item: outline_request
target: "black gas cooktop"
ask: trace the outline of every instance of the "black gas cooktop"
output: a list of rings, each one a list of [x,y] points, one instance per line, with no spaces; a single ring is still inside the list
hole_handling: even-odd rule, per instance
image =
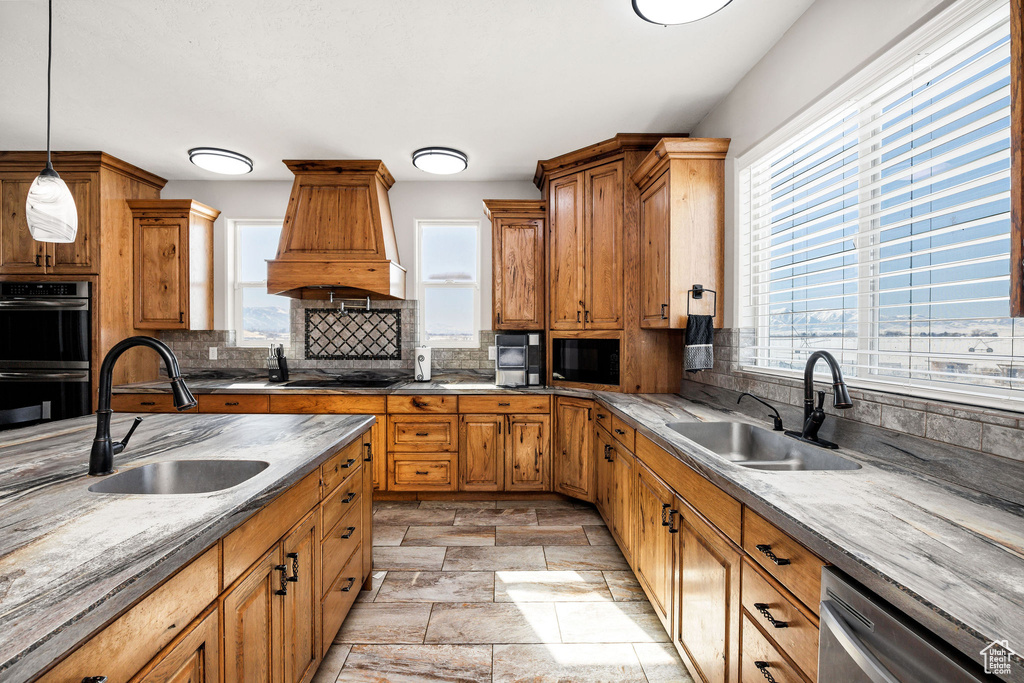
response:
[[[301,388],[385,388],[401,382],[412,381],[412,375],[402,374],[362,373],[353,373],[351,374],[328,376],[320,378],[302,379],[287,382],[285,386]]]

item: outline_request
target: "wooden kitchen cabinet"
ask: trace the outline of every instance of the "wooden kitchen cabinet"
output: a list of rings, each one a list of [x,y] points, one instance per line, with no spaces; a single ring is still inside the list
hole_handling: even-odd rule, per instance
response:
[[[545,282],[545,226],[546,202],[531,200],[484,200],[485,212],[492,224],[492,271],[493,275],[492,304],[492,327],[496,330],[544,330]]]
[[[583,313],[585,285],[584,273],[585,251],[583,216],[583,178],[581,172],[550,181],[548,192],[549,224],[549,255],[550,330],[570,330],[583,329]]]
[[[461,415],[460,423],[459,491],[550,491],[549,458],[549,416],[533,414],[517,415]]]
[[[637,579],[645,590],[655,611],[668,633],[672,633],[674,562],[675,535],[678,531],[677,520],[678,509],[673,507],[676,500],[674,494],[664,482],[646,466],[642,464],[638,468],[636,487],[636,546],[634,560]]]
[[[661,140],[633,173],[632,178],[641,192],[640,211],[640,303],[641,323],[644,328],[682,329],[686,327],[688,291],[698,284],[718,292],[690,302],[692,313],[715,314],[715,327],[723,325],[724,287],[724,160],[730,144],[727,139],[668,138]]]
[[[508,415],[505,448],[505,491],[550,491],[550,419],[549,415],[525,414],[523,415]]]
[[[555,401],[556,411],[555,417],[556,431],[555,460],[555,491],[594,503],[596,479],[594,454],[592,446],[593,432],[591,417],[594,403],[588,399],[580,399],[565,397],[557,397]]]
[[[636,458],[622,447],[615,447],[612,453],[612,481],[611,501],[613,509],[611,530],[627,560],[632,560],[635,544],[634,539],[635,533],[634,525],[635,519],[633,512],[635,505],[637,470]]]
[[[595,495],[595,505],[604,518],[609,530],[613,527],[616,508],[614,504],[615,470],[613,454],[614,450],[612,438],[604,428],[597,426],[594,431],[594,455],[596,476]]]
[[[193,200],[130,200],[128,204],[132,212],[135,273],[134,315],[136,328],[145,329],[170,329],[207,330],[213,327],[213,239],[214,223],[220,212]]]
[[[459,467],[459,490],[468,491],[499,491],[503,489],[505,469],[505,450],[504,445],[505,417],[498,415],[461,415],[459,439],[460,448]]]
[[[214,608],[156,658],[147,668],[132,679],[131,683],[220,683],[220,656],[221,652],[218,610]]]
[[[320,660],[319,611],[321,596],[319,570],[320,562],[319,553],[321,540],[318,519],[318,511],[310,512],[282,542],[282,552],[288,575],[286,593],[283,597],[283,659],[284,683],[301,683],[311,679]]]
[[[283,602],[279,594],[287,585],[280,545],[276,545],[266,553],[240,583],[226,595],[223,601],[224,628],[224,683],[278,683],[283,680],[282,628]]]

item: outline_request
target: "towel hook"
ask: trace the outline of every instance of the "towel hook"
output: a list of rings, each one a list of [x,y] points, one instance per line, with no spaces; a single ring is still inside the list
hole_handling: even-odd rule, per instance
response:
[[[714,290],[706,288],[700,284],[694,284],[692,288],[687,293],[687,317],[690,317],[690,306],[691,298],[694,300],[702,300],[704,293],[710,293],[713,295],[712,312],[711,317],[714,318],[717,310],[717,292]]]

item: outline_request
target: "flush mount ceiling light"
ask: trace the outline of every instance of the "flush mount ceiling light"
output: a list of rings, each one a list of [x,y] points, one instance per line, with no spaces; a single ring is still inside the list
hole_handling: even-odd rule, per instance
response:
[[[54,169],[51,162],[50,139],[50,80],[52,57],[52,0],[48,4],[47,102],[46,133],[47,158],[45,167],[30,186],[26,201],[26,221],[32,237],[35,241],[57,243],[74,243],[77,234],[78,220],[77,210],[70,190]]]
[[[661,25],[671,25],[688,23],[700,20],[715,13],[728,5],[731,0],[632,0],[632,6],[637,15],[648,22]]]
[[[239,153],[224,149],[211,147],[199,147],[190,149],[188,153],[191,162],[202,169],[217,173],[231,175],[239,175],[251,172],[254,167],[252,160],[248,157]]]
[[[466,154],[456,149],[441,147],[427,147],[415,151],[412,156],[412,160],[415,167],[428,173],[446,175],[458,173],[466,169],[468,165],[468,158]]]

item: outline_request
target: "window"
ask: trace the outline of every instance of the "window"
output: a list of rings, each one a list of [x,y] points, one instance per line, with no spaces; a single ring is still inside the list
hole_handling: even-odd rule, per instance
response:
[[[479,237],[480,225],[478,221],[417,221],[418,285],[418,298],[420,302],[420,343],[435,347],[476,347],[479,343]]]
[[[279,220],[239,220],[230,222],[233,241],[233,279],[234,283],[232,325],[236,332],[236,344],[243,346],[256,346],[289,343],[290,303],[286,297],[267,294],[266,287],[267,268],[266,260],[275,258],[283,222]]]
[[[914,387],[915,392],[991,404],[1006,398],[1024,401],[1024,319],[1009,318],[1010,188],[1010,85],[1009,4],[1004,0],[976,0],[961,3],[916,34],[882,65],[873,66],[812,113],[739,160],[741,309],[742,327],[754,329],[754,341],[740,362],[748,368],[786,373],[800,371],[812,350],[828,349],[840,360],[851,383],[892,389]]]

